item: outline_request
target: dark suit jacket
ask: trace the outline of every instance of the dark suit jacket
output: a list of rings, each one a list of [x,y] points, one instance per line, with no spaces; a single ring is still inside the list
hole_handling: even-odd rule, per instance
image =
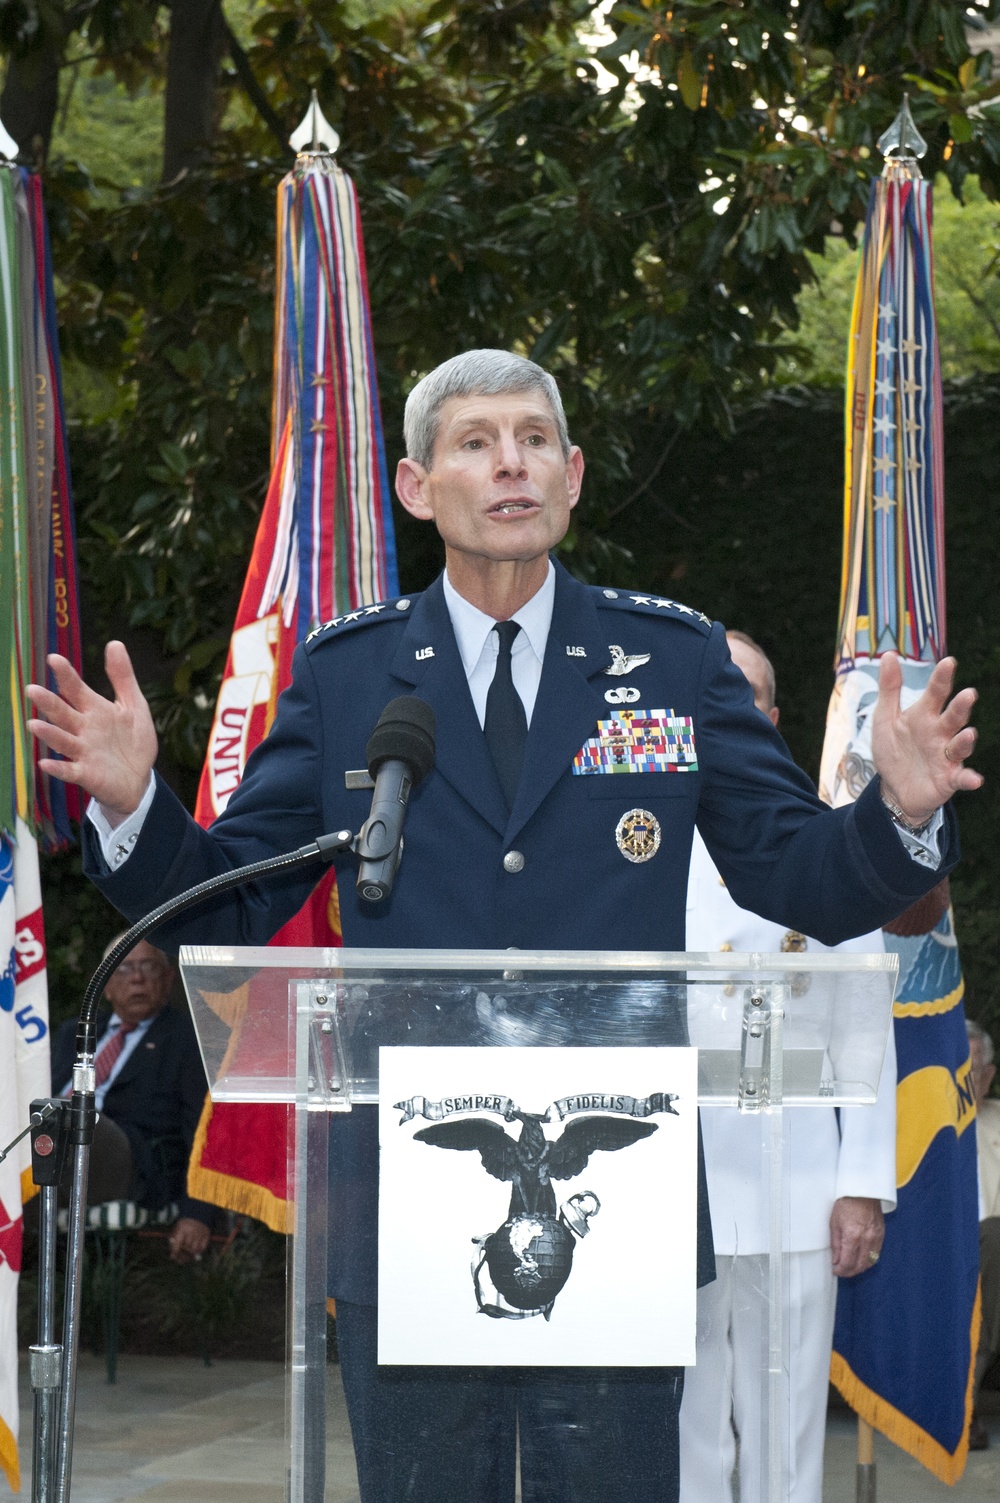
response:
[[[747,680],[731,662],[723,628],[689,608],[657,597],[582,585],[558,566],[554,612],[516,800],[509,814],[473,705],[439,580],[423,595],[357,611],[319,631],[296,652],[293,683],[282,697],[271,734],[254,754],[223,816],[204,832],[162,783],[128,862],[109,873],[92,830],[85,832],[85,870],[118,908],[133,920],[179,891],[220,871],[307,843],[320,833],[363,824],[371,794],[344,788],[344,770],[364,767],[366,741],[387,699],[411,691],[432,704],[437,720],[437,762],[409,800],[405,852],[390,899],[368,907],[357,896],[351,857],[340,861],[344,942],[353,946],[680,950],[684,948],[687,875],[695,822],[737,903],[830,944],[879,926],[939,882],[959,856],[954,814],[947,811],[942,869],[932,872],[909,859],[874,785],[848,809],[826,809],[767,717],[755,709]],[[352,1206],[351,1224],[369,1231],[334,1253],[332,1293],[365,1303],[372,1295],[376,1139],[370,1111],[337,1121],[331,1147],[332,1188]],[[577,775],[573,758],[599,726],[625,709],[655,710],[691,720],[698,764],[683,770]],[[157,943],[262,943],[301,907],[318,875],[312,868],[303,874],[233,891],[160,932]],[[659,822],[662,841],[653,859],[634,864],[619,849],[615,828],[630,809],[646,810]],[[649,660],[622,677],[608,676],[612,644]],[[623,684],[639,692],[632,704],[607,698]],[[517,871],[506,870],[502,858],[513,848],[525,858]]]
[[[186,1195],[186,1175],[192,1144],[208,1086],[190,1016],[168,1005],[154,1019],[105,1094],[103,1112],[126,1133],[132,1150],[138,1201],[153,1211],[173,1202],[179,1205],[180,1214],[213,1224],[216,1208]],[[52,1090],[58,1094],[70,1080],[75,1056],[75,1021],[68,1021],[55,1032],[52,1047]],[[106,1030],[111,1013],[106,1013],[99,1022],[99,1040]]]

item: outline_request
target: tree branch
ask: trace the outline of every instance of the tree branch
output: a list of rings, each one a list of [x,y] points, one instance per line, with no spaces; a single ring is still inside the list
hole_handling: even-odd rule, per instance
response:
[[[641,484],[613,509],[608,514],[609,521],[615,518],[645,492],[660,473],[680,435],[682,429],[677,425],[655,464]],[[673,520],[689,531],[696,532],[697,528],[676,513],[672,508],[664,507]]]
[[[291,151],[288,142],[288,133],[281,120],[274,110],[252,68],[248,56],[229,24],[228,20],[224,18],[225,38],[228,51],[242,89],[279,145],[283,156],[291,156]]]

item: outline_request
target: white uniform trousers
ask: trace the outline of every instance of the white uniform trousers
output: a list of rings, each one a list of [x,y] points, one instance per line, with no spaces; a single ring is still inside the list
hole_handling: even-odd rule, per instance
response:
[[[717,1256],[717,1280],[698,1291],[696,1366],[687,1368],[680,1417],[680,1503],[733,1503],[737,1435],[739,1439],[739,1503],[760,1503],[762,1458],[759,1444],[764,1375],[766,1371],[768,1262],[766,1255]],[[787,1255],[787,1292],[789,1371],[789,1503],[821,1503],[827,1395],[836,1301],[836,1279],[832,1272],[830,1249]]]

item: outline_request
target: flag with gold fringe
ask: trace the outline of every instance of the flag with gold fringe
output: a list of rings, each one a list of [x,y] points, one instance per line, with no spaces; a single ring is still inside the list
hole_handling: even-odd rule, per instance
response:
[[[222,811],[242,776],[247,757],[270,729],[279,693],[288,685],[294,647],[318,624],[361,609],[397,592],[394,537],[377,387],[360,216],[354,185],[328,151],[305,151],[279,186],[272,473],[231,641],[199,789],[195,817],[206,826]],[[285,1108],[270,1106],[214,1105],[207,1100],[192,1153],[188,1184],[191,1195],[258,1218],[279,1232],[287,1229]],[[336,884],[331,870],[300,913],[276,935],[273,944],[326,945],[341,943]]]
[[[923,145],[906,107],[879,144],[887,159],[882,177],[872,183],[852,318],[847,377],[844,547],[836,679],[828,714],[820,783],[821,796],[836,806],[855,799],[872,776],[871,725],[882,653],[902,655],[904,706],[919,697],[945,648],[944,505],[941,386],[933,293],[932,186],[922,179],[915,155]],[[962,1000],[963,983],[946,880],[885,930],[886,949],[899,955],[900,983],[893,1014],[897,1064],[897,1209],[888,1217],[882,1258],[870,1271],[840,1283],[831,1373],[835,1386],[860,1416],[948,1484],[960,1478],[966,1461],[978,1327],[978,1214],[974,1103]]]
[[[25,683],[49,681],[46,654],[59,651],[80,668],[80,640],[74,534],[48,237],[39,178],[0,156],[0,680],[6,709],[0,732],[0,1145],[27,1126],[29,1101],[49,1094],[49,1027],[38,847],[57,848],[71,838],[70,816],[80,817],[76,790],[42,773],[26,725]],[[19,1487],[16,1317],[23,1223],[22,1204],[34,1192],[27,1139],[0,1167],[0,1463],[13,1490]]]

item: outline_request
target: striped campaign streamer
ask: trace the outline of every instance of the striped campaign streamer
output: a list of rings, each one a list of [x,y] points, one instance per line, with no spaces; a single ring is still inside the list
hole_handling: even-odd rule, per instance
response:
[[[931,184],[909,177],[894,165],[893,175],[873,181],[853,310],[848,360],[845,484],[845,542],[839,635],[841,664],[893,650],[918,661],[932,662],[944,655],[943,450],[941,383],[933,301],[931,234]]]
[[[967,1453],[978,1323],[978,1225],[974,1107],[962,1000],[964,988],[946,881],[884,931],[886,950],[899,956],[900,982],[893,1015],[897,1063],[897,1209],[887,1217],[885,1245],[876,1267],[840,1284],[831,1377],[861,1418],[904,1448],[945,1483],[961,1477]],[[853,801],[872,777],[871,726],[882,654],[891,651],[902,655],[904,708],[918,698],[946,647],[942,404],[933,294],[931,190],[912,158],[889,160],[882,178],[873,182],[852,315],[847,384],[843,567],[835,684],[828,712],[820,781],[820,794],[834,806]]]
[[[276,445],[291,414],[292,449],[289,458],[294,477],[296,519],[275,585],[287,599],[293,577],[298,574],[298,638],[323,621],[396,592],[396,561],[370,320],[361,224],[354,185],[328,154],[309,154],[299,160],[280,186],[278,224],[278,290],[273,427]]]
[[[39,178],[11,164],[0,164],[0,541],[0,598],[10,606],[0,614],[0,666],[13,734],[0,736],[0,828],[12,835],[18,817],[52,849],[70,840],[69,816],[79,818],[78,792],[42,773],[35,763],[44,750],[32,743],[25,726],[25,683],[48,681],[47,653],[62,652],[79,669],[81,658],[74,526],[63,412],[50,254]]]
[[[221,813],[241,779],[248,756],[270,729],[279,693],[289,684],[293,650],[315,625],[398,593],[394,537],[375,369],[360,218],[354,186],[328,152],[302,153],[278,188],[278,241],[271,477],[236,618],[198,794],[195,816],[205,826]],[[189,1193],[237,1212],[254,1215],[279,1232],[287,1229],[285,1109],[268,1106],[213,1105],[207,1101],[198,1130],[189,1171]],[[336,887],[332,868],[304,907],[274,939],[273,944],[327,946],[341,942]],[[284,997],[275,999],[274,1018],[283,1018]]]
[[[39,178],[0,158],[0,696],[6,712],[0,717],[0,1144],[27,1126],[29,1102],[50,1090],[46,960],[37,841],[52,849],[70,840],[69,816],[80,817],[76,791],[42,773],[26,725],[25,684],[48,681],[46,654],[58,650],[80,668],[80,639],[72,507],[62,406],[51,263]],[[33,1192],[28,1139],[0,1168],[0,1467],[15,1490],[19,1479],[16,1314],[23,1203]]]

